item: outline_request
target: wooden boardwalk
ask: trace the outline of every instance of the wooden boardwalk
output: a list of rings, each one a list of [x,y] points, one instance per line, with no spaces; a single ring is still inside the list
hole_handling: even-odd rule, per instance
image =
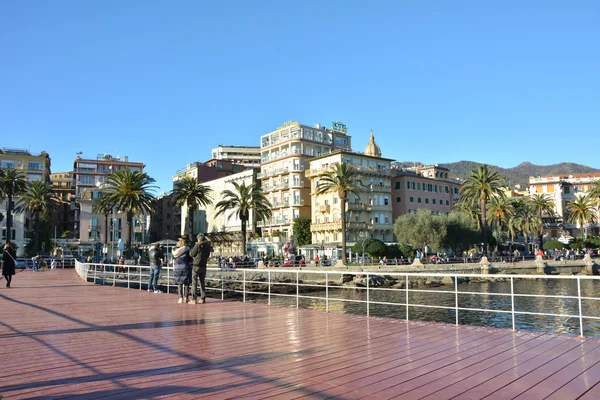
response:
[[[176,296],[123,288],[83,283],[72,269],[42,272],[18,271],[9,290],[0,280],[0,395],[9,398],[44,398],[67,397],[131,399],[165,397],[226,399],[301,398],[378,399],[397,398],[408,399],[600,399],[600,340],[531,332],[512,332],[505,330],[377,318],[209,299],[205,305],[176,305]]]

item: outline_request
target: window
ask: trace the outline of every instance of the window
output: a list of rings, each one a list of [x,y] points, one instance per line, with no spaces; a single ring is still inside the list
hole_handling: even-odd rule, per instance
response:
[[[399,203],[401,202],[401,197],[396,197],[396,202]]]
[[[385,216],[385,223],[388,224],[390,223],[390,220],[389,216]]]
[[[338,198],[336,197],[334,197],[333,202],[334,204],[338,204]]]
[[[429,198],[425,198],[425,204],[429,204]]]
[[[79,183],[83,185],[93,185],[94,183],[94,178],[93,176],[85,175],[81,175],[79,179]]]
[[[396,181],[395,184],[395,189],[399,189],[402,187],[400,186],[401,182],[400,181]]]
[[[447,186],[445,186],[445,193],[449,193],[449,187]]]
[[[566,194],[570,194],[570,187],[566,186],[564,188],[564,193]]]
[[[1,160],[0,165],[1,169],[2,168],[14,169],[14,160]]]
[[[31,160],[28,164],[28,169],[31,170],[42,170],[42,163],[40,162],[31,162]]]
[[[419,197],[417,202],[420,203],[422,202],[422,199],[420,198]]]
[[[446,206],[449,206],[449,200],[446,200]]]
[[[389,205],[389,200],[387,196],[384,198],[384,205],[387,206]]]
[[[436,198],[432,199],[432,204],[436,204],[436,199],[434,199]]]
[[[409,200],[409,202],[412,202],[410,203],[414,202],[414,198],[412,197],[410,197]]]
[[[417,190],[421,190],[421,184],[419,181],[417,184]]]
[[[536,186],[536,193],[542,193],[542,188],[543,190],[542,186]]]

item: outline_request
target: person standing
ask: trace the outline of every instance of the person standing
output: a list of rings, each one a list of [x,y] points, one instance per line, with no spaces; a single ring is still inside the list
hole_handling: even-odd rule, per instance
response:
[[[211,252],[211,247],[210,243],[206,238],[204,234],[197,234],[197,242],[190,252],[191,257],[193,258],[192,277],[192,294],[193,298],[190,304],[198,304],[197,295],[198,297],[198,279],[200,282],[200,298],[199,303],[205,303],[205,281],[207,269],[207,262]]]
[[[190,250],[187,245],[185,237],[181,237],[178,242],[172,253],[174,261],[174,278],[175,282],[178,286],[178,290],[179,298],[178,303],[187,303],[190,289],[191,273],[192,269],[190,255],[189,256]]]
[[[12,277],[15,273],[16,257],[16,252],[10,243],[6,243],[3,248],[3,259],[2,274],[6,281],[6,287],[10,288]]]
[[[159,243],[155,243],[152,247],[149,252],[150,270],[150,275],[148,285],[148,291],[156,293],[162,293],[158,287],[158,282],[164,257],[164,254],[160,248]]]

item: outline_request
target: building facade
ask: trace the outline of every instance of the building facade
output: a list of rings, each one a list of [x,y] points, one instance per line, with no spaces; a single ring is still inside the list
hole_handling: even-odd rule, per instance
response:
[[[555,208],[554,212],[555,216],[547,216],[543,219],[546,230],[545,238],[557,238],[568,232],[570,234],[575,236],[581,233],[586,233],[589,235],[599,235],[599,229],[598,223],[590,224],[584,227],[568,223],[567,218],[567,202],[586,195],[594,185],[600,184],[600,173],[582,173],[578,174],[566,174],[562,175],[529,177],[529,195],[544,195],[554,202]]]
[[[154,242],[166,239],[176,240],[180,233],[175,227],[181,225],[181,223],[175,219],[176,212],[176,208],[173,203],[173,196],[168,193],[160,194],[156,199],[156,206],[150,216],[150,227],[149,231],[150,237],[149,241]]]
[[[292,233],[293,220],[299,216],[311,218],[311,191],[309,179],[305,177],[305,170],[310,168],[309,161],[313,158],[328,154],[336,150],[351,150],[351,137],[347,135],[346,126],[339,122],[332,123],[332,128],[326,128],[318,124],[312,127],[289,121],[272,132],[261,137],[261,170],[259,176],[265,195],[273,206],[272,211],[272,218],[268,221],[258,223],[265,236],[280,235],[283,241],[290,240]]]
[[[393,168],[392,186],[393,220],[404,214],[415,213],[420,209],[426,209],[430,210],[435,214],[442,214],[446,215],[451,212],[455,204],[459,202],[460,198],[460,189],[463,183],[456,179],[451,178],[449,170],[436,165],[432,166],[424,166],[420,165],[413,168]]]
[[[76,211],[75,202],[75,197],[76,193],[73,184],[73,171],[68,171],[66,172],[56,172],[51,174],[51,181],[55,195],[58,200],[59,207],[57,212],[53,213],[52,217],[53,231],[54,238],[61,238],[64,232],[69,233],[71,238],[74,231]]]
[[[29,150],[19,149],[2,148],[0,151],[0,168],[5,169],[14,169],[20,172],[28,182],[35,181],[39,181],[50,182],[51,170],[51,162],[49,154],[44,151],[38,154],[32,154]],[[7,232],[6,221],[7,221],[6,214],[7,208],[6,199],[0,200],[0,212],[4,217],[0,224],[2,231],[2,241],[5,242],[8,234],[10,239],[18,247],[17,252],[19,256],[23,254],[24,247],[28,242],[26,235],[26,229],[32,229],[33,222],[28,212],[18,213],[14,213],[14,206],[17,202],[18,198],[13,198],[12,210],[12,224],[10,233]]]
[[[87,159],[79,157],[74,161],[73,182],[77,204],[74,227],[74,238],[79,241],[79,246],[83,254],[93,251],[95,258],[103,255],[113,258],[120,254],[118,247],[120,239],[123,244],[127,240],[130,228],[132,231],[132,248],[140,247],[148,242],[149,216],[139,215],[134,217],[133,226],[127,226],[126,214],[115,209],[110,215],[106,215],[94,213],[93,206],[95,201],[102,197],[102,187],[108,175],[114,172],[125,169],[143,171],[145,165],[140,162],[129,161],[127,156],[122,158],[104,154],[100,154],[94,159]]]
[[[212,160],[224,160],[233,162],[235,164],[241,165],[245,167],[252,167],[256,168],[260,167],[261,159],[261,149],[257,146],[244,146],[222,145],[218,145],[218,147],[212,150]]]

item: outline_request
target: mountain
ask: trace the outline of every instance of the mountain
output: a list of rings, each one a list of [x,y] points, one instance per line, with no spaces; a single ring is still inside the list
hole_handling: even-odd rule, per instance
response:
[[[522,189],[529,187],[529,176],[546,176],[564,174],[586,173],[591,172],[600,172],[600,170],[587,166],[579,164],[566,162],[545,166],[536,165],[528,162],[524,162],[512,168],[503,168],[491,165],[489,166],[504,178],[508,186],[512,188],[516,185],[520,185]],[[452,163],[440,164],[438,165],[449,169],[452,176],[458,178],[465,179],[471,175],[471,171],[477,168],[480,163],[469,161],[461,161]],[[420,162],[400,162],[396,163],[401,167],[412,167]]]

